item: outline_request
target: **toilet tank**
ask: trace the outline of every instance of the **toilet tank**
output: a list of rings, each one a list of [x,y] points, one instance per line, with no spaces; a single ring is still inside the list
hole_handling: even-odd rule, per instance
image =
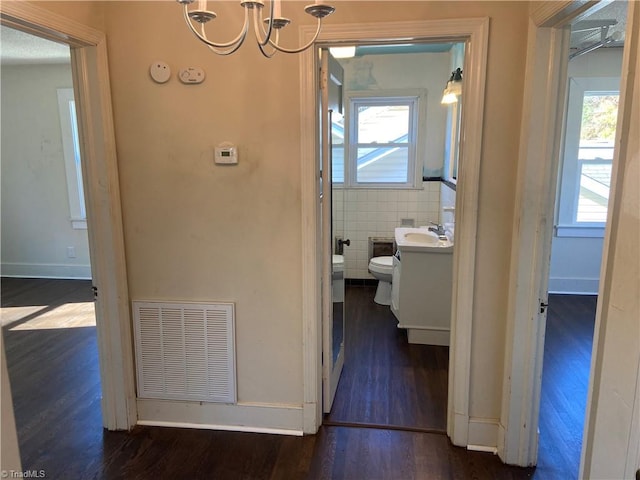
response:
[[[396,248],[395,242],[394,238],[390,237],[368,237],[368,261],[375,257],[386,256],[390,256],[394,255]]]

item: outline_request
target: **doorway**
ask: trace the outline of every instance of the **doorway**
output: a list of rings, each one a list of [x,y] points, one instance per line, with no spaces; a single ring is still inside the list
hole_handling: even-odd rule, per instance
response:
[[[416,323],[409,336],[392,312],[390,290],[385,297],[368,267],[371,258],[388,259],[391,267],[396,227],[414,228],[443,224],[452,237],[455,229],[455,174],[457,170],[458,132],[461,97],[454,95],[455,103],[442,104],[443,89],[453,72],[464,66],[464,43],[434,43],[353,45],[351,56],[342,56],[345,47],[328,49],[341,57],[327,60],[331,72],[327,79],[331,125],[331,160],[332,238],[333,278],[337,277],[335,258],[340,259],[339,272],[346,286],[345,363],[333,406],[325,417],[324,424],[370,425],[428,431],[446,432],[448,341],[436,343],[419,335],[434,335],[425,326],[423,331]],[[334,338],[336,323],[336,298],[333,284]],[[447,295],[442,296],[448,312],[451,284]],[[436,311],[433,304],[430,309],[432,317]]]
[[[399,43],[409,37],[418,42],[441,41],[468,42],[475,45],[465,62],[465,68],[468,73],[465,79],[469,89],[465,99],[466,113],[461,131],[465,132],[465,147],[461,155],[464,171],[457,186],[457,202],[469,206],[456,212],[456,236],[457,248],[454,254],[454,315],[451,322],[455,329],[451,343],[449,381],[447,432],[456,445],[467,445],[470,419],[468,413],[470,358],[468,348],[471,336],[471,319],[473,307],[473,271],[475,267],[475,237],[477,225],[477,210],[471,206],[477,205],[481,133],[480,129],[465,129],[466,124],[483,124],[483,105],[488,37],[488,19],[462,19],[445,21],[400,22],[396,24],[355,25],[350,28],[325,26],[318,40],[321,44],[370,42],[373,31],[378,42]],[[319,147],[317,140],[317,57],[312,50],[301,53],[301,113],[303,120],[301,141],[302,151],[301,160],[303,181],[302,210],[305,219],[302,238],[303,244],[303,285],[304,359],[305,432],[314,433],[322,422],[322,376],[318,374],[321,363],[322,349],[319,342],[322,325],[322,296],[320,268],[323,264],[320,237],[320,218],[318,205],[319,189],[317,162]],[[302,34],[305,39],[314,37],[314,30],[302,28]],[[457,282],[457,278],[464,278],[465,282]],[[348,362],[348,351],[344,355]]]
[[[14,411],[23,464],[35,471],[46,465],[42,458],[53,424],[101,434],[102,423],[100,379],[86,215],[70,54],[69,47],[2,26],[2,148],[2,331],[12,389]],[[76,445],[74,449],[82,449],[85,445]]]
[[[626,5],[614,2],[596,12],[572,22],[567,71],[567,86],[558,175],[558,185],[555,201],[555,217],[549,273],[549,307],[545,333],[540,416],[540,439],[538,471],[569,478],[578,478],[586,406],[599,284],[615,140],[626,21]]]
[[[117,169],[106,56],[106,39],[102,33],[44,9],[19,2],[10,2],[2,6],[1,24],[71,47],[71,59],[78,119],[80,147],[84,180],[93,284],[95,293],[96,326],[98,331],[98,350],[102,388],[102,424],[107,429],[129,429],[136,421],[134,372],[127,282]]]

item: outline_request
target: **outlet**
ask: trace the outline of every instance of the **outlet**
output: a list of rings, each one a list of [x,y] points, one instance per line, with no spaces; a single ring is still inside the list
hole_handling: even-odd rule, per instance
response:
[[[68,246],[67,249],[67,257],[70,258],[76,258],[76,254],[75,247],[73,246]]]

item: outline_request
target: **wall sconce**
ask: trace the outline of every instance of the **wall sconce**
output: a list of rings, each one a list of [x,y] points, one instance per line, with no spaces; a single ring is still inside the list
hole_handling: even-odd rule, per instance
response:
[[[285,53],[300,53],[313,45],[320,32],[323,18],[334,12],[335,8],[318,0],[304,8],[305,12],[317,19],[317,28],[314,37],[306,45],[292,49],[282,47],[279,43],[279,34],[280,30],[290,24],[291,20],[282,16],[281,9],[281,0],[271,0],[269,7],[269,17],[263,20],[262,13],[265,3],[261,0],[240,0],[240,6],[244,8],[244,23],[240,32],[236,38],[228,42],[218,43],[209,40],[205,32],[205,24],[218,16],[215,12],[207,10],[207,0],[198,0],[196,9],[190,11],[188,7],[196,0],[177,0],[183,7],[184,19],[193,34],[211,50],[215,53],[221,55],[230,55],[240,48],[244,41],[248,32],[252,17],[256,41],[261,52],[265,57],[270,58],[278,51]],[[197,29],[193,22],[200,24],[200,30]]]
[[[443,93],[441,104],[450,104],[458,102],[458,98],[462,93],[462,70],[458,68],[452,72],[451,76],[447,83]]]

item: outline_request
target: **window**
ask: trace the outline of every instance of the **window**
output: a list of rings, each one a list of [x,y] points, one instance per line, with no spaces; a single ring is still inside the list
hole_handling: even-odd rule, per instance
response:
[[[81,161],[75,104],[73,89],[69,88],[61,88],[57,90],[60,121],[65,165],[71,224],[74,229],[87,229],[86,218],[85,201],[82,177]]]
[[[603,236],[607,213],[617,117],[619,93],[619,78],[570,78],[570,85],[563,161],[560,182],[558,217],[558,236]]]
[[[348,139],[346,155],[347,165],[340,165],[340,157],[334,148],[333,172],[334,182],[342,182],[349,187],[402,188],[412,188],[416,187],[417,171],[421,166],[417,163],[416,140],[419,111],[419,95],[405,96],[350,96],[348,115],[350,119],[347,135]],[[332,126],[332,137],[334,144],[340,145],[340,135],[344,138],[344,124],[338,119]]]

